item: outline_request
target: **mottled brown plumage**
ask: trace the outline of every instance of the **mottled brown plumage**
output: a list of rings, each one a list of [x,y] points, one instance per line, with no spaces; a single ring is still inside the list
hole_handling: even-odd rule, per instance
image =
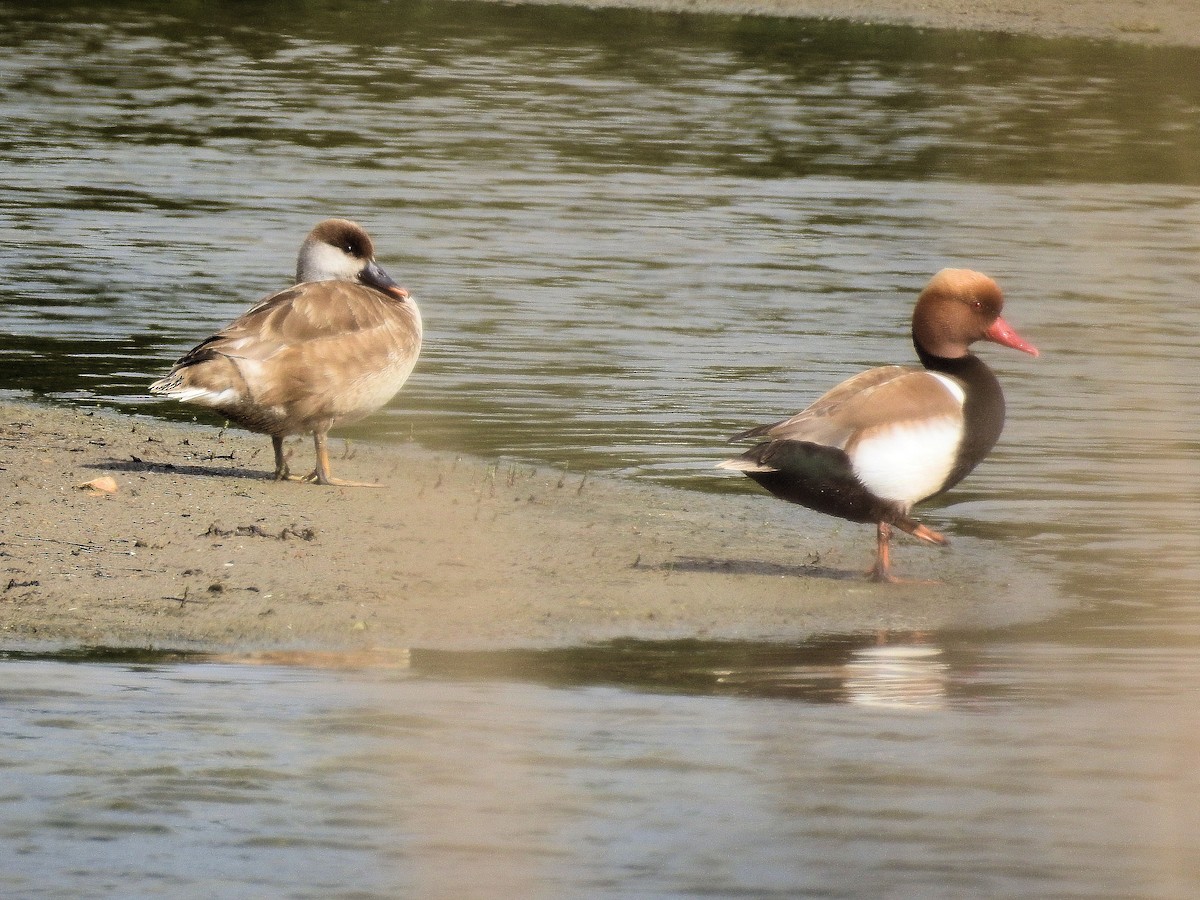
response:
[[[267,297],[181,358],[166,376],[150,386],[152,392],[213,409],[232,422],[273,439],[277,480],[291,477],[281,448],[285,436],[313,433],[317,459],[314,471],[304,480],[325,484],[350,484],[331,477],[325,436],[332,427],[361,419],[383,406],[396,394],[411,373],[421,349],[422,321],[414,300],[375,264],[372,241],[362,228],[349,220],[329,219],[316,226],[302,245],[297,266],[298,285]]]

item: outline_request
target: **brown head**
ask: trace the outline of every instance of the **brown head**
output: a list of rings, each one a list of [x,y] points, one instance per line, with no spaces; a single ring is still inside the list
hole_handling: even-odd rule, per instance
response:
[[[373,241],[362,227],[347,219],[331,218],[323,221],[313,228],[303,243],[298,256],[296,276],[296,283],[316,282],[330,280],[345,280],[371,287],[400,299],[408,298],[408,293],[375,263]]]
[[[918,350],[938,357],[952,359],[966,356],[971,344],[980,340],[988,340],[1037,356],[1037,349],[1021,338],[1002,318],[1004,299],[1001,290],[993,279],[976,271],[961,269],[944,269],[935,275],[919,296],[913,315],[912,326],[913,340]]]

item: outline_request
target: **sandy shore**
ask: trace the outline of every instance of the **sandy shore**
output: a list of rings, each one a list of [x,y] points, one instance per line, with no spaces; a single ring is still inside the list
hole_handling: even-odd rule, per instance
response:
[[[440,455],[410,447],[353,445],[351,457],[334,462],[340,477],[384,483],[380,488],[328,488],[269,480],[270,448],[267,438],[202,426],[186,427],[100,411],[0,404],[0,469],[10,510],[0,529],[0,627],[6,647],[39,643],[219,650],[558,647],[618,637],[799,640],[820,634],[978,625],[1029,618],[1033,591],[1003,562],[1002,547],[983,540],[943,551],[904,542],[897,563],[908,576],[945,579],[940,586],[877,586],[860,579],[871,555],[872,533],[757,495],[713,496],[491,461]],[[310,442],[295,440],[293,469],[311,464]],[[113,478],[113,493],[79,486],[106,476]]]
[[[569,3],[583,6],[637,8],[660,11],[834,19],[863,23],[907,25],[931,28],[994,31],[1050,37],[1075,37],[1133,42],[1142,44],[1200,46],[1200,5],[1192,0],[1003,0],[857,0],[853,2],[834,2],[830,0],[521,0],[525,3]]]

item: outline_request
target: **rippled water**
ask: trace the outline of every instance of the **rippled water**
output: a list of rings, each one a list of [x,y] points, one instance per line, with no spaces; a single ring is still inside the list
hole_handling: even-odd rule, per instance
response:
[[[102,665],[17,657],[4,661],[1,806],[5,896],[571,897],[748,896],[1186,897],[1200,881],[1195,750],[1200,720],[1168,690],[1128,693],[1119,683],[1143,677],[1145,657],[1120,659],[1035,645],[960,642],[953,652],[934,643],[889,647],[848,640],[797,648],[687,645],[471,656],[413,653],[396,668],[353,672],[212,663],[169,664],[150,655]],[[1159,652],[1152,657],[1172,671],[1184,660]],[[1097,680],[1115,689],[1097,697]]]
[[[1010,420],[1000,447],[964,485],[925,513],[934,527],[1000,544],[1059,599],[1055,618],[990,636],[937,635],[900,643],[906,712],[857,701],[895,683],[853,675],[879,662],[816,648],[695,647],[622,649],[616,667],[577,656],[435,662],[395,675],[185,665],[73,666],[56,657],[4,662],[13,726],[0,736],[4,765],[23,781],[1,798],[14,840],[0,854],[26,894],[51,867],[58,887],[87,894],[83,872],[168,893],[218,864],[227,896],[281,883],[263,859],[287,859],[298,896],[412,887],[456,895],[443,881],[458,863],[552,894],[734,892],[878,893],[885,883],[948,894],[1188,896],[1196,882],[1197,822],[1174,798],[1192,793],[1200,580],[1200,375],[1194,295],[1200,276],[1200,88],[1197,52],[805,22],[405,2],[314,7],[228,5],[192,13],[167,4],[0,7],[0,390],[10,396],[103,404],[180,419],[192,411],[149,401],[144,386],[181,352],[289,278],[302,234],[326,214],[356,217],[375,235],[381,263],[420,298],[428,329],[425,356],[400,398],[354,433],[669,482],[685,490],[754,490],[745,480],[710,472],[732,430],[790,413],[862,366],[911,360],[906,321],[920,285],[944,264],[982,268],[1007,288],[1009,320],[1044,352],[1039,360],[984,347],[1009,396]],[[173,848],[182,837],[195,855],[110,853],[148,839]],[[835,528],[832,522],[796,509],[797,527]],[[111,764],[88,754],[92,739],[112,748]]]

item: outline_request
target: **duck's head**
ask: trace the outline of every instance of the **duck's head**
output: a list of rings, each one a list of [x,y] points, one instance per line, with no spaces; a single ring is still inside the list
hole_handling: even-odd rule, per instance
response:
[[[934,276],[918,298],[912,321],[913,340],[918,350],[941,358],[954,359],[967,355],[969,346],[978,340],[987,340],[1037,356],[1039,352],[1033,345],[1022,339],[1001,316],[1005,299],[995,280],[979,272],[963,269],[943,269]]]
[[[332,218],[323,221],[313,228],[301,246],[297,262],[296,283],[301,283],[331,280],[344,280],[368,286],[400,299],[408,298],[408,292],[379,267],[374,258],[373,242],[364,229],[354,222],[344,219]]]

